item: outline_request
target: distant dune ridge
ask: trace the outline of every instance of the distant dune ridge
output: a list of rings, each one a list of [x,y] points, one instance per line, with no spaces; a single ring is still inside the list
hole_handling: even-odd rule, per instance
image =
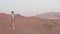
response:
[[[0,18],[9,18],[11,14],[0,13]],[[25,17],[19,14],[15,14],[15,18],[20,18]]]
[[[16,30],[14,32],[11,28],[11,30],[8,29],[10,20],[9,21],[10,15],[11,14],[8,14],[0,13],[0,34],[60,34],[60,19],[47,19],[49,18],[43,19],[39,17],[35,16],[26,17],[19,14],[15,14],[16,21],[15,22],[15,26]],[[55,16],[54,15],[54,17],[55,17]]]
[[[60,12],[50,12],[48,13],[41,14],[39,15],[35,15],[38,17],[46,19],[59,19],[60,17]]]

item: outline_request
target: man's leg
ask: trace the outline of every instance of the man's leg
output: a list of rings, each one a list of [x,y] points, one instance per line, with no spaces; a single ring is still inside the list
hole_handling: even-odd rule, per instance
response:
[[[13,20],[13,30],[15,30],[15,22]]]
[[[11,29],[12,25],[12,20],[9,24],[9,29]]]

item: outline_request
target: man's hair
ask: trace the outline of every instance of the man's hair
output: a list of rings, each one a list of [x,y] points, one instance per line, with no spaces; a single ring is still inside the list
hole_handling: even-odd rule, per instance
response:
[[[14,13],[14,11],[11,11],[11,13]]]

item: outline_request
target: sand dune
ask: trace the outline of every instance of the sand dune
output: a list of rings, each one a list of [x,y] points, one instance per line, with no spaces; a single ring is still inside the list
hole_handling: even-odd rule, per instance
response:
[[[18,18],[16,18],[15,25],[16,30],[14,32],[11,28],[11,30],[8,29],[10,20],[9,21],[9,17],[5,19],[1,18],[0,21],[0,34],[60,34],[60,20],[58,19],[43,19],[32,16],[30,17]],[[0,14],[0,16],[1,16],[1,15]],[[7,16],[6,15],[6,17],[7,17]]]
[[[60,12],[50,12],[49,13],[45,13],[38,15],[35,16],[46,19],[59,19],[60,17]]]

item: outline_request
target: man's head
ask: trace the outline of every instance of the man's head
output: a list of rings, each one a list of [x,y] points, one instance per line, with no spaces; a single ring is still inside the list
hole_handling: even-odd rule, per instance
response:
[[[11,11],[12,14],[14,14],[14,11]]]

